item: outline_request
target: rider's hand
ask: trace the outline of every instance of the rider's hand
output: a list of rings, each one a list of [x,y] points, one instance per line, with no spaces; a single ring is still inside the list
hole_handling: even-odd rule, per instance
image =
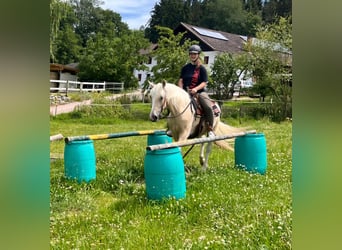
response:
[[[197,93],[197,89],[196,88],[192,88],[191,90],[190,88],[190,93],[192,94],[196,94]]]

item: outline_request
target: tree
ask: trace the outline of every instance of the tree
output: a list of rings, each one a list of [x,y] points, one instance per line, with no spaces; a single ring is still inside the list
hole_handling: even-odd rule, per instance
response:
[[[145,31],[145,35],[149,38],[151,42],[156,43],[158,40],[159,35],[156,26],[160,26],[167,27],[173,29],[181,22],[185,20],[186,13],[185,12],[185,7],[184,0],[162,0],[156,3],[151,13],[151,18],[149,22],[148,26]]]
[[[209,86],[214,89],[217,98],[224,99],[230,99],[233,97],[235,85],[238,83],[241,75],[248,76],[248,72],[250,63],[249,64],[250,59],[248,54],[242,54],[234,55],[230,53],[222,53],[215,58],[215,61],[212,66],[212,73],[211,77],[213,81]]]
[[[101,33],[107,37],[112,37],[112,38],[121,36],[129,33],[129,29],[127,24],[122,22],[122,18],[121,18],[120,14],[114,12],[110,10],[104,10],[100,8],[96,8],[95,10],[95,14],[97,19],[95,30],[96,33]]]
[[[243,8],[241,0],[232,0],[228,1],[224,0],[208,0],[203,2],[203,5],[205,9],[205,15],[201,19],[200,26],[205,27],[216,30],[224,31],[237,34],[245,34],[246,32],[244,28],[244,24],[246,20],[246,13]]]
[[[59,31],[59,34],[56,40],[55,47],[56,45],[55,52],[55,62],[62,64],[67,64],[80,61],[79,60],[80,54],[82,48],[80,44],[80,38],[74,32],[74,31],[70,25],[66,25],[63,29]]]
[[[134,30],[129,34],[125,35],[120,38],[117,43],[116,51],[119,62],[118,66],[120,74],[120,80],[125,83],[125,88],[134,88],[138,86],[138,79],[134,77],[133,73],[134,69],[144,69],[142,63],[148,60],[147,56],[140,53],[141,49],[147,49],[150,44],[149,44],[148,40],[144,38],[144,32],[140,30]]]
[[[78,21],[72,7],[70,4],[66,4],[64,9],[64,13],[63,18],[60,19],[59,26],[59,30],[57,31],[57,35],[55,40],[52,45],[53,47],[53,53],[54,58],[50,57],[50,61],[56,63],[67,64],[75,62],[78,62],[79,57],[82,49],[80,37],[75,33],[74,28],[74,24]]]
[[[55,61],[55,56],[56,42],[59,32],[60,25],[61,21],[65,16],[67,11],[68,5],[66,2],[63,2],[59,0],[51,0],[50,3],[50,61]]]
[[[165,80],[169,82],[176,83],[179,78],[180,72],[183,65],[187,63],[188,57],[188,49],[191,44],[190,40],[183,39],[184,33],[179,33],[175,36],[172,30],[166,27],[156,26],[156,28],[159,32],[158,49],[153,52],[152,56],[154,56],[157,61],[157,65],[152,68],[153,76],[152,80],[158,82],[162,80]]]
[[[275,102],[273,113],[273,117],[279,120],[285,119],[286,117],[291,115],[292,91],[292,79],[291,81],[292,63],[291,59],[292,55],[292,37],[291,33],[292,27],[291,17],[287,18],[280,17],[277,23],[270,24],[265,26],[260,26],[258,29],[256,42],[250,44],[248,48],[252,55],[253,64],[252,65],[253,75],[257,83],[253,87],[253,91],[255,91],[261,95],[262,100],[265,100],[265,96],[270,96]]]
[[[288,18],[286,17],[292,16],[292,0],[267,0],[269,1],[265,1],[262,13],[264,23],[268,24],[276,22],[279,17],[283,17]]]
[[[130,88],[137,87],[138,81],[133,75],[133,70],[140,67],[140,62],[144,61],[144,56],[139,53],[139,50],[148,46],[148,41],[145,39],[142,31],[133,31],[129,34],[112,39],[107,37],[100,33],[88,40],[87,45],[81,58],[79,67],[80,71],[79,76],[81,80],[88,81],[95,81],[124,82],[124,88]]]
[[[185,17],[184,22],[190,23],[194,25],[199,25],[202,18],[206,13],[203,5],[203,1],[199,0],[186,0],[184,8],[185,8],[184,13],[185,11]]]
[[[250,13],[256,14],[260,14],[262,10],[263,6],[263,1],[261,0],[242,0],[244,7],[244,9]]]
[[[106,36],[111,37],[117,37],[126,34],[129,30],[128,25],[122,22],[120,14],[114,12],[110,10],[104,10],[98,6],[102,5],[102,1],[98,0],[69,0],[72,4],[75,14],[77,18],[77,21],[74,25],[75,33],[81,37],[81,42],[83,47],[85,47],[89,38],[96,36],[97,33],[101,33]]]
[[[73,5],[77,19],[78,22],[75,25],[75,31],[81,38],[81,42],[83,47],[85,47],[88,39],[93,35],[96,34],[96,27],[98,20],[96,13],[96,7],[98,7],[100,3],[98,0],[70,0]]]

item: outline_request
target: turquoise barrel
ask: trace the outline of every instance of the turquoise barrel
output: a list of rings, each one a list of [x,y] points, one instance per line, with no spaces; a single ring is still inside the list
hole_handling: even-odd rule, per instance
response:
[[[147,144],[148,146],[153,145],[168,143],[170,143],[172,142],[172,138],[168,136],[167,136],[165,131],[157,131],[147,136]]]
[[[81,183],[83,181],[88,182],[96,178],[96,159],[94,147],[92,140],[84,140],[80,141],[73,141],[65,143],[64,154],[65,176],[69,179],[74,179]]]
[[[264,174],[266,173],[267,165],[267,155],[266,140],[264,134],[260,133],[250,134],[236,137],[235,142],[234,148],[235,160],[235,167],[246,170],[250,172]]]
[[[180,199],[185,197],[186,193],[186,186],[184,166],[183,158],[179,147],[174,148],[151,151],[147,150],[144,161],[144,171],[146,190],[147,198],[151,200],[161,200],[171,198]],[[164,134],[156,134],[148,135],[148,145],[162,144],[172,142],[172,139],[163,133]]]

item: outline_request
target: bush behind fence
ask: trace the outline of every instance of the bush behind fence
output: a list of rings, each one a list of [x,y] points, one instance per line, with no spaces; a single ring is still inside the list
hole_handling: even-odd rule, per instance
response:
[[[99,98],[95,98],[92,104],[88,106],[84,106],[80,107],[71,114],[70,115],[74,118],[101,118],[114,119],[112,118],[131,119],[132,117],[139,117],[141,120],[144,116],[148,119],[151,104],[147,102],[141,104],[141,100],[129,99],[125,96],[124,96],[113,101]],[[289,102],[285,107],[282,103],[270,102],[233,102],[229,101],[220,103],[222,113],[221,118],[246,119],[255,119],[257,120],[267,118],[272,121],[279,122],[292,117],[292,106]]]
[[[282,121],[288,118],[292,118],[292,105],[288,103],[285,107],[282,103],[270,102],[242,102],[232,107],[232,106],[223,105],[221,108],[222,110],[222,117],[230,117],[236,119],[246,118],[261,119],[266,117],[273,121],[278,122]]]

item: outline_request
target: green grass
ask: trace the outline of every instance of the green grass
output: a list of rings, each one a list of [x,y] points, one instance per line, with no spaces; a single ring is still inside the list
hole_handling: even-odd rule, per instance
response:
[[[264,120],[246,120],[237,120],[221,119],[234,126],[248,126],[266,134],[268,165],[266,175],[254,174],[234,168],[234,153],[225,151],[215,146],[209,160],[209,169],[202,173],[198,158],[199,145],[183,160],[189,171],[186,176],[186,199],[172,199],[159,202],[148,200],[146,196],[144,177],[144,159],[147,140],[146,136],[140,136],[94,141],[96,156],[96,180],[80,184],[64,177],[64,159],[51,160],[50,239],[51,249],[291,249],[292,225],[292,192],[291,188],[292,156],[292,124],[288,122],[274,123]],[[164,129],[165,119],[155,123],[148,121],[149,105],[135,105],[130,106],[130,116],[120,112],[120,117],[86,117],[66,115],[51,118],[50,123],[51,135],[60,133],[66,136],[120,132],[150,129]],[[64,151],[64,141],[51,142],[50,150],[52,154],[62,155]],[[188,147],[183,147],[183,154]]]

